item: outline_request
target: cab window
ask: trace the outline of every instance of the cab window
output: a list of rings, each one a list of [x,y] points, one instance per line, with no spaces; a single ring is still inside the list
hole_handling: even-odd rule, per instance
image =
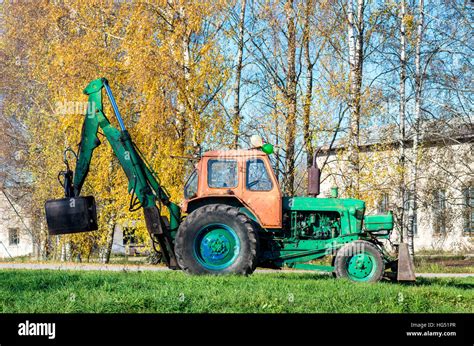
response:
[[[213,159],[208,161],[208,186],[211,188],[232,188],[237,187],[238,183],[238,166],[236,160],[227,160]]]
[[[194,170],[188,179],[185,185],[184,190],[184,198],[189,199],[195,196],[196,196],[198,187],[198,177],[197,172],[198,171]]]
[[[267,169],[263,160],[259,159],[255,159],[253,160],[248,160],[246,170],[246,186],[248,190],[255,191],[268,191],[272,189],[272,182],[268,173]]]

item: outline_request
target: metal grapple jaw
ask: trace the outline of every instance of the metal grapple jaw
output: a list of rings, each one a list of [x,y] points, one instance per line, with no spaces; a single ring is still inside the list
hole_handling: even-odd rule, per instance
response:
[[[65,198],[46,201],[45,206],[46,217],[48,229],[50,235],[56,235],[83,232],[98,230],[96,206],[95,200],[93,196],[76,196],[73,183],[74,174],[69,165],[67,157],[68,153],[72,153],[77,158],[76,154],[72,149],[68,148],[64,152],[64,162],[66,166],[66,170],[62,171],[58,174],[58,179],[64,190]]]
[[[93,231],[98,229],[96,206],[95,200],[93,196],[87,196],[83,197],[69,197],[61,199],[52,200],[48,200],[45,205],[46,218],[49,232],[50,235],[56,235],[83,232]]]

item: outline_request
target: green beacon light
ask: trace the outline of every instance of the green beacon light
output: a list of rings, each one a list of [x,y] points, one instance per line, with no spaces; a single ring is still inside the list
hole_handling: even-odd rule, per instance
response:
[[[274,148],[272,144],[266,143],[262,145],[261,150],[268,155],[273,154],[274,150]]]

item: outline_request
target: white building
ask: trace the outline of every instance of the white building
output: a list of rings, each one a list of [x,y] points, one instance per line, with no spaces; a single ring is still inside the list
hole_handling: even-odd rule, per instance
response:
[[[134,221],[130,221],[125,225],[117,224],[115,227],[112,246],[112,254],[131,255],[148,255],[149,251],[140,239],[136,236],[136,228],[134,227],[135,223]]]
[[[417,183],[417,210],[414,242],[415,250],[447,251],[463,253],[471,253],[474,249],[474,127],[471,123],[454,123],[430,122],[425,125],[422,132],[419,171]],[[395,127],[364,129],[359,153],[362,168],[361,189],[367,204],[367,214],[388,212],[389,209],[393,212],[397,230],[392,234],[393,240],[398,240],[403,206],[411,198],[407,192],[403,202],[400,191],[400,176],[397,172],[400,147]],[[346,146],[341,140],[330,148],[323,148],[318,157],[318,166],[326,164],[322,172],[321,194],[328,194],[331,187],[338,186],[343,197],[347,197],[344,190],[348,180],[348,164]],[[411,148],[413,143],[411,134],[405,143],[407,168],[414,158]],[[407,172],[408,180],[411,175]],[[410,181],[406,181],[407,188]]]
[[[24,216],[21,206],[15,203],[13,197],[9,194],[8,189],[0,188],[0,259],[5,258],[12,258],[22,256],[28,256],[35,253],[35,248],[33,238],[30,232],[29,227],[30,220]]]

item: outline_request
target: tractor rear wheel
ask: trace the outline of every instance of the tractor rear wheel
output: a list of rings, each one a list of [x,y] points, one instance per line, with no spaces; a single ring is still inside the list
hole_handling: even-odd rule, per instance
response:
[[[376,282],[382,279],[384,272],[384,264],[382,255],[375,245],[367,241],[359,240],[347,244],[338,250],[334,263],[335,273],[338,278],[347,278],[353,281],[360,282]]]
[[[212,204],[197,209],[187,216],[179,228],[175,240],[175,251],[178,264],[185,272],[192,274],[250,274],[254,271],[257,262],[258,236],[251,220],[237,208],[221,204]]]

